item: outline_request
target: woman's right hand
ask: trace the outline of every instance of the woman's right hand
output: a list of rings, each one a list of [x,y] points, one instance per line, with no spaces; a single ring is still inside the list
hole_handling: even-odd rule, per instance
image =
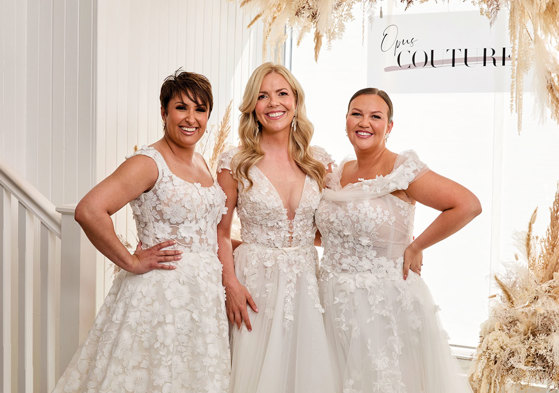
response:
[[[176,269],[175,265],[165,263],[180,260],[182,252],[181,250],[171,249],[164,250],[164,248],[175,245],[175,241],[171,240],[169,241],[162,242],[146,249],[142,249],[142,243],[139,242],[135,251],[131,256],[132,258],[132,262],[128,271],[137,274],[143,274],[153,270],[171,270]]]
[[[231,323],[236,324],[239,329],[244,321],[248,331],[252,331],[252,327],[250,321],[247,308],[247,302],[255,313],[259,311],[249,292],[246,287],[241,284],[236,277],[225,284],[226,296],[226,309],[228,318]]]

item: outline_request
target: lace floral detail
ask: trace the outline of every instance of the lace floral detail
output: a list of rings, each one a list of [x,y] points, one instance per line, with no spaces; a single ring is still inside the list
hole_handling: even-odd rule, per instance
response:
[[[204,187],[197,183],[190,183],[174,175],[167,166],[162,156],[155,148],[145,147],[135,153],[148,156],[155,161],[159,169],[159,176],[154,187],[149,191],[144,193],[130,203],[138,231],[138,236],[146,248],[150,247],[165,240],[174,240],[180,245],[191,251],[217,251],[217,233],[216,226],[226,212],[225,203],[225,195],[216,181],[211,187]]]
[[[321,147],[317,146],[311,146],[311,150],[313,158],[314,158],[322,163],[327,169],[329,165],[334,165],[335,163],[334,159],[331,156],[326,150]]]
[[[238,188],[237,213],[241,222],[241,235],[243,243],[249,245],[250,251],[246,248],[242,256],[237,253],[235,258],[237,270],[241,264],[240,278],[245,277],[253,295],[267,299],[272,302],[277,289],[272,287],[270,280],[272,270],[277,270],[287,284],[285,288],[284,317],[288,321],[293,319],[293,300],[296,296],[296,282],[301,277],[307,277],[308,292],[317,308],[321,309],[316,282],[317,259],[313,244],[315,235],[314,215],[320,201],[321,193],[315,181],[306,176],[301,199],[292,220],[288,220],[287,211],[277,191],[271,182],[256,165],[249,170],[249,175],[253,181],[253,186],[248,188],[248,182]],[[235,148],[222,154],[218,162],[218,170],[234,170],[234,157],[239,149]],[[313,147],[313,153],[319,156],[319,160],[327,165],[332,162],[331,157],[321,148]],[[268,313],[274,313],[271,308]]]
[[[218,173],[225,169],[225,170],[232,171],[234,168],[232,161],[234,156],[236,155],[240,148],[236,147],[226,151],[221,154],[218,159],[217,169],[216,169]]]
[[[118,273],[83,346],[79,349],[53,392],[83,392],[94,393],[125,392],[146,393],[157,392],[222,393],[228,390],[230,367],[228,337],[228,324],[225,311],[225,295],[221,280],[221,264],[217,257],[217,240],[216,227],[224,212],[225,195],[217,184],[208,187],[186,182],[172,174],[159,152],[146,146],[135,153],[151,157],[158,167],[159,175],[154,187],[130,203],[137,226],[139,239],[145,248],[168,239],[176,240],[176,247],[183,250],[182,259],[176,262],[176,269],[171,271],[155,270],[139,275],[122,270]]]
[[[217,171],[220,172],[224,169],[231,171],[234,166],[232,162],[233,158],[239,150],[238,148],[234,148],[222,153],[218,161]],[[313,157],[319,161],[327,168],[331,164],[335,164],[334,160],[331,156],[326,150],[319,146],[311,146],[311,150]]]
[[[385,195],[398,190],[406,190],[409,184],[428,171],[428,167],[424,163],[420,161],[415,152],[409,150],[399,154],[392,172],[384,176],[380,175],[373,179],[361,179],[356,183],[350,183],[343,187],[344,190],[349,190],[357,188],[367,193],[368,197]],[[342,188],[340,181],[345,164],[352,159],[345,159],[333,173],[326,176],[326,185],[328,189],[339,192]]]
[[[400,154],[392,173],[341,187],[340,179],[345,161],[327,178],[327,190],[316,214],[317,225],[321,233],[324,251],[320,272],[320,285],[326,321],[331,324],[336,336],[334,340],[348,351],[346,362],[355,366],[346,370],[342,383],[344,392],[366,392],[399,393],[409,392],[404,383],[400,365],[402,349],[405,342],[412,342],[421,327],[421,317],[417,310],[421,308],[421,299],[409,286],[416,286],[421,279],[412,272],[405,282],[402,277],[403,252],[412,239],[414,206],[390,194],[396,190],[403,190],[427,169],[412,151]],[[402,320],[409,329],[408,337],[402,337]],[[382,340],[373,341],[374,334],[381,335]]]
[[[253,243],[249,243],[239,246],[235,251],[236,269],[237,275],[244,283],[258,305],[263,308],[265,316],[271,319],[277,311],[275,307],[279,294],[283,292],[283,316],[285,325],[290,327],[294,319],[294,309],[297,293],[297,284],[299,280],[304,280],[308,296],[318,311],[323,312],[319,297],[316,273],[317,266],[316,264],[317,254],[315,246],[282,248],[272,248]],[[273,283],[281,282],[281,289]]]

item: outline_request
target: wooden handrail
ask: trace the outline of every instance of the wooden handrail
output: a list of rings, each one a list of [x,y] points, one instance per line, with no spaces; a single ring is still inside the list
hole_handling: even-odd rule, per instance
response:
[[[0,161],[0,184],[10,192],[15,195],[19,202],[36,215],[46,227],[47,227],[59,237],[61,236],[61,214],[56,211],[55,205],[42,194],[32,185],[19,176],[4,164]]]

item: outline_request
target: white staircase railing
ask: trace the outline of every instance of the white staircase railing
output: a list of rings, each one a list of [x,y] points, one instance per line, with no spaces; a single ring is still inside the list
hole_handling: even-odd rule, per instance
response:
[[[0,386],[4,393],[29,392],[37,393],[50,392],[92,323],[95,313],[95,251],[73,218],[73,206],[57,208],[32,186],[20,178],[11,170],[0,163],[0,252],[2,263],[2,270],[0,286],[0,319],[2,323],[2,353],[0,357]]]

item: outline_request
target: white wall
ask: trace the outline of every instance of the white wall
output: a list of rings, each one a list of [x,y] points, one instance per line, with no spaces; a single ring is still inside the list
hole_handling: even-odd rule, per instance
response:
[[[216,131],[229,101],[233,100],[231,142],[236,134],[238,108],[244,87],[252,70],[268,57],[263,55],[262,28],[258,23],[250,30],[245,29],[253,15],[247,15],[237,2],[221,0],[118,0],[0,0],[0,160],[28,181],[57,206],[75,203],[95,184],[112,172],[136,146],[153,143],[162,136],[159,106],[159,90],[164,78],[180,67],[206,75],[213,85],[214,105],[208,128]],[[117,231],[135,245],[135,227],[128,208],[114,216]],[[112,279],[112,263],[99,266],[107,271],[97,277],[102,283],[97,297],[101,300]]]
[[[94,182],[94,110],[95,0],[1,0],[0,5],[0,92],[0,159],[36,187],[48,198],[57,205],[75,202]]]

